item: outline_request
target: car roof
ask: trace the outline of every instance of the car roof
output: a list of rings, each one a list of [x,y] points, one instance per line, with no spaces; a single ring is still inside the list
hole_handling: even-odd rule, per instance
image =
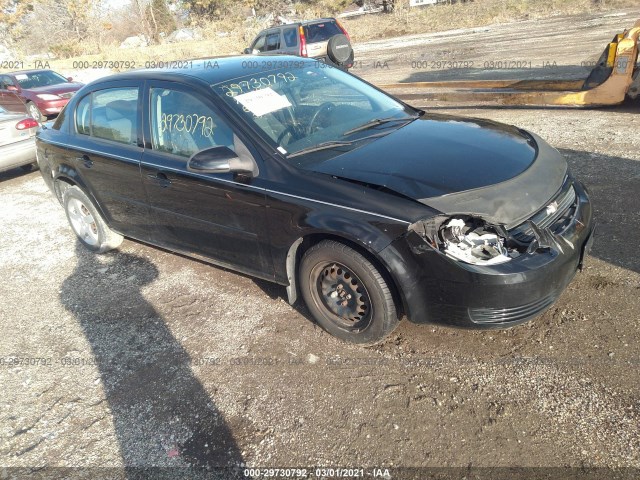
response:
[[[260,61],[254,68],[247,64],[247,58],[253,58],[247,54],[242,56],[226,56],[187,60],[174,62],[183,65],[189,65],[189,68],[154,68],[133,70],[112,75],[96,80],[89,85],[94,85],[109,81],[133,79],[138,80],[151,79],[172,81],[179,80],[186,81],[190,78],[198,79],[210,84],[214,84],[234,79],[249,74],[254,70],[256,74],[264,75],[267,71],[262,65],[271,63],[274,67],[272,70],[278,69],[279,65],[286,65],[287,60],[299,66],[301,62],[311,64],[315,63],[311,60],[293,55],[259,55]]]
[[[322,18],[310,20],[303,20],[279,25],[275,25],[264,29],[259,32],[257,36],[268,31],[276,29],[291,27],[299,26],[303,26],[320,23],[334,21],[335,23],[336,19],[334,18],[328,17],[326,18]]]
[[[307,20],[299,22],[300,24],[305,25],[327,22],[332,21],[336,21],[336,19],[334,18],[326,17],[328,18],[324,18],[309,20]]]

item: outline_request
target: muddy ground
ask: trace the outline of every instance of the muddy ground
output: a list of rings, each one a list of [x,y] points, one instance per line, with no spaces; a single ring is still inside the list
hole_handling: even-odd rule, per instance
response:
[[[7,467],[111,467],[248,465],[258,467],[312,466],[363,467],[370,477],[374,467],[640,467],[640,255],[640,103],[599,110],[480,109],[433,105],[435,111],[490,118],[533,130],[565,154],[576,177],[589,186],[599,227],[587,265],[548,312],[527,324],[509,330],[481,332],[411,324],[405,320],[384,344],[366,349],[341,343],[314,325],[305,307],[287,305],[285,289],[128,240],[115,252],[96,257],[78,245],[62,211],[37,172],[12,171],[0,175],[0,387],[0,465]],[[495,57],[491,38],[510,46],[531,41],[540,48],[524,49],[531,61],[546,61],[550,44],[562,47],[557,60],[573,58],[568,51],[598,51],[619,27],[640,14],[602,18],[557,18],[527,26],[533,34],[517,37],[522,25],[492,26],[485,32],[437,38],[437,47],[443,56],[459,50],[458,38],[475,44],[479,60]],[[372,67],[361,74],[375,82],[406,80],[411,72],[405,66],[383,71]],[[365,45],[357,55],[363,59],[393,54],[383,42]],[[431,36],[416,45],[410,43],[402,50],[418,55],[432,50]],[[0,468],[4,478],[18,471]]]

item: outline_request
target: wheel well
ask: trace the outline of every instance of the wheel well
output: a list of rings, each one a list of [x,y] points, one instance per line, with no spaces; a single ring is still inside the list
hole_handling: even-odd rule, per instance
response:
[[[315,245],[324,240],[332,240],[348,246],[362,255],[374,265],[379,271],[389,287],[400,318],[405,312],[404,298],[401,294],[399,289],[390,272],[374,254],[361,245],[343,237],[336,235],[320,233],[307,235],[292,245],[292,249],[295,249],[295,258],[294,271],[289,271],[291,263],[287,262],[287,273],[291,281],[292,277],[295,281],[295,292],[288,290],[291,303],[293,293],[293,303],[297,297],[298,281],[298,276],[300,261],[305,252]],[[290,252],[290,256],[294,252]]]
[[[60,203],[62,203],[63,195],[67,188],[78,185],[70,179],[66,177],[57,177],[54,182],[54,189],[57,197]]]

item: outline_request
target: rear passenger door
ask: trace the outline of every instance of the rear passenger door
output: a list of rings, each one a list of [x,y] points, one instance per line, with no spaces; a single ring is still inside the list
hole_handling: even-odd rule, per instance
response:
[[[290,54],[295,55],[299,55],[298,34],[299,27],[295,26],[288,26],[282,28],[282,39],[283,45],[281,45],[280,51]]]
[[[149,225],[148,208],[140,174],[140,163],[143,153],[141,127],[141,90],[139,82],[115,82],[107,87],[87,93],[76,105],[71,132],[74,138],[74,145],[70,155],[70,159],[81,178],[102,209],[109,225],[115,230],[125,235],[144,240],[148,239]]]

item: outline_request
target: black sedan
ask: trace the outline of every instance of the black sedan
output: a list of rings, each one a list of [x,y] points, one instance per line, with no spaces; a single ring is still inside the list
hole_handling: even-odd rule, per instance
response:
[[[485,120],[441,115],[414,109],[348,73],[309,60],[280,56],[249,63],[242,57],[194,61],[188,69],[134,71],[101,79],[82,88],[54,123],[37,134],[37,157],[44,180],[62,203],[74,232],[89,249],[102,253],[119,245],[124,235],[286,286],[290,304],[301,295],[316,321],[329,332],[348,341],[365,344],[379,342],[395,328],[403,314],[415,322],[440,322],[457,326],[486,328],[512,326],[540,314],[558,298],[582,263],[593,232],[592,210],[584,187],[572,177],[562,156],[539,137],[521,129]]]

